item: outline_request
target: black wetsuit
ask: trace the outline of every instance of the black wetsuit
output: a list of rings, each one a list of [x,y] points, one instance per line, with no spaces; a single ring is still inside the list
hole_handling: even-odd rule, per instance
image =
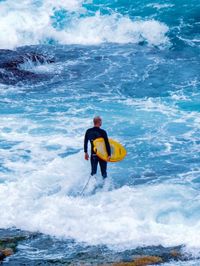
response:
[[[93,141],[96,139],[101,137],[104,138],[105,143],[108,156],[112,155],[111,154],[110,144],[109,144],[107,135],[106,131],[98,127],[95,127],[88,129],[85,134],[84,145],[84,152],[87,153],[88,151],[88,141],[90,141],[91,145],[91,175],[95,175],[97,171],[97,166],[99,162],[100,166],[101,172],[103,178],[106,178],[107,176],[107,162],[102,160],[99,158],[97,156],[94,151]]]

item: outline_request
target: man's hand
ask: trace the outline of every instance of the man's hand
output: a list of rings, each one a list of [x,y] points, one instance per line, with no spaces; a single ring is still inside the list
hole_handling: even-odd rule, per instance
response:
[[[89,157],[88,153],[85,153],[85,160],[88,160],[89,158]]]
[[[107,159],[107,161],[110,161],[111,157],[112,156],[108,156]]]

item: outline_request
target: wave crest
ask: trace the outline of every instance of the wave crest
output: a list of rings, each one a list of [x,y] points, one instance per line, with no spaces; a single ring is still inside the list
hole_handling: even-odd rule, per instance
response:
[[[83,9],[81,1],[60,1],[54,6],[52,1],[49,0],[41,5],[34,5],[29,1],[23,4],[23,8],[19,9],[19,4],[11,5],[11,1],[1,2],[0,17],[0,49],[13,49],[17,47],[26,45],[49,44],[53,43],[68,44],[97,45],[103,43],[137,43],[144,42],[153,45],[159,46],[166,45],[169,41],[166,35],[168,28],[166,25],[155,20],[139,21],[133,21],[129,18],[115,13],[108,15],[102,15],[98,12],[92,14],[88,14],[86,9]],[[62,23],[62,27],[57,27],[61,25]]]

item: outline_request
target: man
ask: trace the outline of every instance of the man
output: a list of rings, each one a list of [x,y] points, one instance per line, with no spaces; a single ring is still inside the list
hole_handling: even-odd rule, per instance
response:
[[[110,145],[108,141],[108,139],[106,131],[100,128],[102,124],[102,120],[101,117],[97,116],[93,119],[94,126],[86,131],[85,135],[84,144],[85,160],[87,160],[89,159],[88,148],[88,141],[90,141],[91,145],[91,154],[90,158],[91,164],[91,174],[92,176],[96,174],[97,170],[98,163],[99,163],[103,179],[105,179],[107,176],[107,162],[99,158],[95,153],[93,147],[94,149],[93,142],[94,140],[101,137],[104,138],[105,143],[108,156],[107,160],[109,161],[111,156],[111,152]]]

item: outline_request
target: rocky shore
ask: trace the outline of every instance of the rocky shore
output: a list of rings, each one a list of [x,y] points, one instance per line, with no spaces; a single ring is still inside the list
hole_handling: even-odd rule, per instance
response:
[[[183,254],[181,246],[166,248],[161,246],[143,247],[132,250],[128,250],[123,252],[114,252],[103,246],[93,246],[81,245],[72,240],[60,240],[38,233],[32,233],[18,230],[7,229],[9,230],[0,229],[0,264],[11,265],[43,265],[69,265],[76,266],[74,265],[88,266],[92,265],[113,266],[134,266],[161,265],[166,262],[175,261],[183,261],[190,260],[190,257]],[[30,253],[28,253],[31,249],[32,258],[29,258]],[[28,250],[26,255],[26,248]]]
[[[34,236],[34,234],[27,232],[22,232],[24,231],[13,229],[15,230],[8,230],[0,229],[0,263],[6,258],[13,255],[17,252],[17,247],[19,242],[29,239],[29,238]]]

